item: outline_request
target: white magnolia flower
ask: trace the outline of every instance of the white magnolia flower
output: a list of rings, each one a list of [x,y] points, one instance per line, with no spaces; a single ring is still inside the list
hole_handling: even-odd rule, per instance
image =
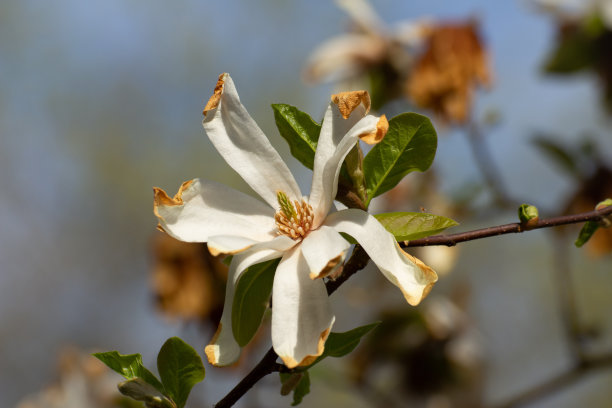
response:
[[[410,304],[415,305],[427,294],[437,279],[435,272],[418,260],[401,250],[394,238],[373,216],[362,210],[348,209],[331,213],[341,165],[346,155],[359,139],[372,143],[383,138],[388,126],[385,118],[368,115],[369,97],[366,91],[351,92],[335,95],[326,112],[316,150],[310,196],[303,197],[295,180],[285,163],[241,103],[229,74],[222,74],[205,109],[203,125],[210,140],[229,165],[240,174],[264,202],[216,183],[195,179],[184,183],[172,199],[163,190],[155,188],[154,211],[163,230],[179,240],[194,242],[207,242],[212,253],[235,254],[230,266],[223,316],[216,334],[205,350],[210,363],[219,366],[231,364],[239,357],[240,349],[232,333],[231,311],[235,287],[240,276],[250,265],[281,257],[275,274],[272,293],[272,341],[274,349],[288,368],[309,364],[321,354],[334,321],[323,278],[342,264],[350,245],[339,233],[347,233],[358,241],[387,279],[399,287]]]
[[[412,62],[411,51],[422,45],[433,24],[428,18],[411,21],[403,21],[393,26],[386,25],[367,0],[336,0],[335,3],[351,18],[352,28],[351,32],[339,35],[326,40],[315,49],[309,57],[304,72],[305,79],[312,82],[335,81],[347,82],[363,75],[372,68],[389,65],[400,73],[408,71]]]

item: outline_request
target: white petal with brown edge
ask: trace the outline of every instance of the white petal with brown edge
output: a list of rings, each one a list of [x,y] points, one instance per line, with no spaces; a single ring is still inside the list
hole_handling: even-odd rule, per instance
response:
[[[371,215],[364,211],[353,209],[349,209],[330,214],[324,223],[337,231],[346,233],[356,239],[387,279],[395,285],[399,287],[409,304],[416,305],[427,295],[437,280],[437,275],[432,269],[416,258],[403,251],[396,242],[394,236],[390,233]]]
[[[322,279],[313,280],[309,278],[309,268],[298,246],[285,254],[278,267],[274,279],[272,299],[272,341],[274,349],[288,368],[311,364],[324,350],[324,345],[335,319],[332,313],[325,285]]]
[[[256,192],[273,208],[278,208],[277,197],[277,192],[282,191],[288,195],[291,200],[302,199],[300,190],[291,172],[278,153],[241,103],[234,84],[229,74],[221,74],[214,93],[204,111],[205,117],[203,121],[203,126],[210,140],[224,159],[249,185]]]
[[[256,199],[220,184],[204,180],[194,179],[183,184],[177,194],[171,199],[162,189],[155,189],[154,210],[162,229],[175,238],[187,242],[207,242],[211,236],[222,235],[230,235],[247,238],[256,241],[266,241],[274,238],[276,229],[273,217],[274,211],[268,206]]]
[[[317,228],[323,221],[325,217],[329,212],[337,192],[337,188],[338,180],[342,163],[345,157],[358,141],[360,136],[364,134],[369,134],[376,131],[380,118],[370,115],[368,115],[359,120],[338,142],[333,141],[334,136],[329,132],[321,132],[318,148],[315,154],[311,192],[309,198],[309,204],[313,207],[314,213],[314,227]]]
[[[217,366],[226,366],[232,364],[237,361],[240,355],[241,348],[236,341],[233,334],[232,323],[232,310],[235,288],[243,272],[249,267],[256,264],[281,257],[286,249],[282,244],[284,240],[277,240],[264,243],[257,244],[244,252],[234,256],[230,265],[226,287],[226,292],[222,316],[218,329],[210,342],[205,348],[205,353],[210,364]]]
[[[277,251],[285,251],[294,246],[297,243],[289,237],[280,235],[268,241],[260,242],[241,237],[231,236],[212,236],[208,241],[208,248],[213,255],[226,254],[236,254],[253,247],[260,248],[264,247],[269,249],[273,249]]]
[[[351,244],[343,238],[339,233],[332,228],[325,226],[321,226],[318,230],[312,231],[303,241],[301,245],[302,253],[309,268],[309,275],[311,279],[323,278],[335,270],[345,259],[346,253]]]

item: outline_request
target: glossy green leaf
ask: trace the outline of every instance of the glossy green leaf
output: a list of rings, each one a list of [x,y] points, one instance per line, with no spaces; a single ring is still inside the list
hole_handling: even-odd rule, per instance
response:
[[[437,146],[437,137],[435,129],[427,117],[413,113],[403,113],[389,120],[389,130],[383,140],[372,148],[365,158],[363,164],[368,196],[366,207],[371,199],[393,188],[407,174],[413,171],[424,171],[428,169],[433,161]]]
[[[398,241],[403,241],[417,239],[437,234],[450,227],[458,225],[456,221],[446,217],[426,213],[412,212],[393,212],[374,215],[377,219],[387,230],[393,234]]]
[[[238,344],[242,347],[248,344],[260,326],[270,298],[275,271],[280,259],[275,259],[269,261],[257,264],[250,267],[242,274],[236,286],[232,311],[232,328],[234,336]]]
[[[281,136],[286,140],[289,145],[291,153],[296,159],[309,169],[313,169],[314,159],[315,152],[320,131],[321,125],[312,119],[309,115],[290,105],[284,104],[273,104],[272,106],[277,127]]]
[[[172,398],[176,404],[178,408],[184,407],[190,392],[193,386],[204,379],[205,375],[205,370],[201,358],[193,348],[178,337],[172,337],[167,340],[160,350],[157,360],[157,365],[161,380],[168,396]]]
[[[281,388],[281,395],[287,395],[293,391],[293,399],[292,406],[296,406],[300,404],[305,396],[310,392],[310,380],[308,371],[301,371],[303,372],[287,373],[280,373],[280,377],[282,385]]]
[[[132,379],[118,384],[118,388],[121,394],[138,401],[144,402],[147,408],[177,408],[177,405],[171,400],[161,393],[155,388],[140,378],[134,378]]]
[[[163,385],[149,370],[145,368],[142,362],[142,356],[138,354],[121,355],[116,351],[109,351],[111,352],[94,353],[93,355],[113,370],[129,380],[136,378],[142,378],[147,383],[151,385],[162,393],[165,393]]]

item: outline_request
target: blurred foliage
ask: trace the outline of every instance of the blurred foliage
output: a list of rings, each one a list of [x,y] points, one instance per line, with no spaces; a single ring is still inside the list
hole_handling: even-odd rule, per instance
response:
[[[612,196],[612,170],[607,162],[601,155],[600,150],[592,139],[586,136],[580,138],[573,144],[561,143],[554,135],[540,135],[534,137],[533,142],[544,157],[573,180],[573,191],[564,201],[561,206],[562,214],[568,214],[592,211],[599,203]],[[612,228],[600,228],[598,223],[589,222],[585,225],[580,237],[576,242],[576,246],[581,246],[590,241],[586,248],[591,255],[600,256],[612,252]],[[557,230],[561,232],[578,228],[566,227]]]
[[[478,337],[467,316],[453,301],[445,297],[434,297],[417,309],[401,309],[385,310],[380,313],[381,325],[366,340],[353,356],[351,376],[359,387],[373,396],[372,402],[377,406],[403,406],[409,401],[416,405],[419,400],[426,407],[428,399],[432,405],[434,399],[443,399],[448,406],[478,407],[482,405],[481,394],[482,361],[478,351],[480,347]]]
[[[596,74],[602,83],[602,96],[608,109],[612,111],[612,29],[606,26],[600,15],[595,14],[578,21],[558,21],[557,43],[546,60],[544,67],[545,72],[552,74],[569,75],[584,71]]]

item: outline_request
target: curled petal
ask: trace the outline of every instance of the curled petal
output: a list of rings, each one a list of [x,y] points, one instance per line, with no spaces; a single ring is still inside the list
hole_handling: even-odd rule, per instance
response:
[[[377,123],[375,131],[359,135],[360,140],[364,141],[366,143],[371,145],[379,143],[384,137],[387,133],[389,128],[389,124],[387,119],[383,113],[380,117]]]
[[[221,74],[213,95],[207,104],[204,113],[203,126],[212,143],[225,160],[247,183],[255,191],[273,208],[278,208],[277,192],[281,191],[287,194],[291,200],[302,198],[300,190],[292,174],[278,153],[241,103],[233,82],[229,74]]]
[[[320,279],[312,280],[308,277],[309,269],[298,245],[297,246],[284,256],[279,265],[274,279],[272,301],[272,341],[275,352],[279,355],[288,368],[309,365],[324,352],[324,345],[335,319],[331,311],[328,297],[324,282]]]
[[[309,275],[311,279],[324,278],[341,265],[345,258],[346,252],[351,244],[343,238],[338,232],[331,228],[326,226],[322,226],[318,229],[311,232],[303,241],[301,246],[303,255],[309,268]]]
[[[348,119],[351,115],[353,111],[362,105],[365,110],[365,113],[369,112],[370,106],[371,105],[369,93],[364,90],[356,91],[342,92],[331,96],[332,102],[337,105],[339,111],[344,119]]]
[[[370,115],[361,118],[346,132],[343,128],[345,123],[354,120],[354,116],[358,117],[365,112],[365,108],[355,109],[348,119],[343,119],[337,106],[332,102],[326,113],[318,143],[314,161],[313,176],[311,191],[309,202],[314,211],[314,229],[320,225],[330,209],[337,192],[338,179],[342,163],[345,157],[358,141],[360,136],[378,132],[377,131],[380,118]]]
[[[283,252],[295,244],[294,240],[290,245],[282,236],[281,239],[276,239],[270,242],[257,244],[244,252],[234,256],[229,268],[223,312],[220,323],[217,330],[209,344],[205,348],[205,353],[210,364],[217,366],[224,366],[232,364],[237,361],[240,355],[241,349],[234,337],[232,327],[232,307],[234,298],[235,288],[242,273],[250,266],[273,259],[281,257]]]
[[[158,218],[161,228],[170,235],[177,239],[188,242],[207,242],[211,236],[226,235],[247,238],[254,241],[267,241],[275,237],[275,225],[273,217],[273,210],[258,200],[237,191],[213,182],[196,179],[184,182],[177,194],[171,199],[162,189],[154,188],[154,213]]]
[[[437,275],[432,269],[416,258],[406,253],[400,248],[392,234],[387,231],[373,216],[364,211],[355,209],[348,209],[329,215],[325,221],[325,225],[332,227],[337,231],[347,233],[358,241],[386,278],[399,288],[410,305],[416,305],[427,295],[437,280]]]
[[[370,4],[364,0],[336,0],[336,4],[346,12],[352,19],[363,31],[373,34],[380,34],[384,33],[385,24]]]

